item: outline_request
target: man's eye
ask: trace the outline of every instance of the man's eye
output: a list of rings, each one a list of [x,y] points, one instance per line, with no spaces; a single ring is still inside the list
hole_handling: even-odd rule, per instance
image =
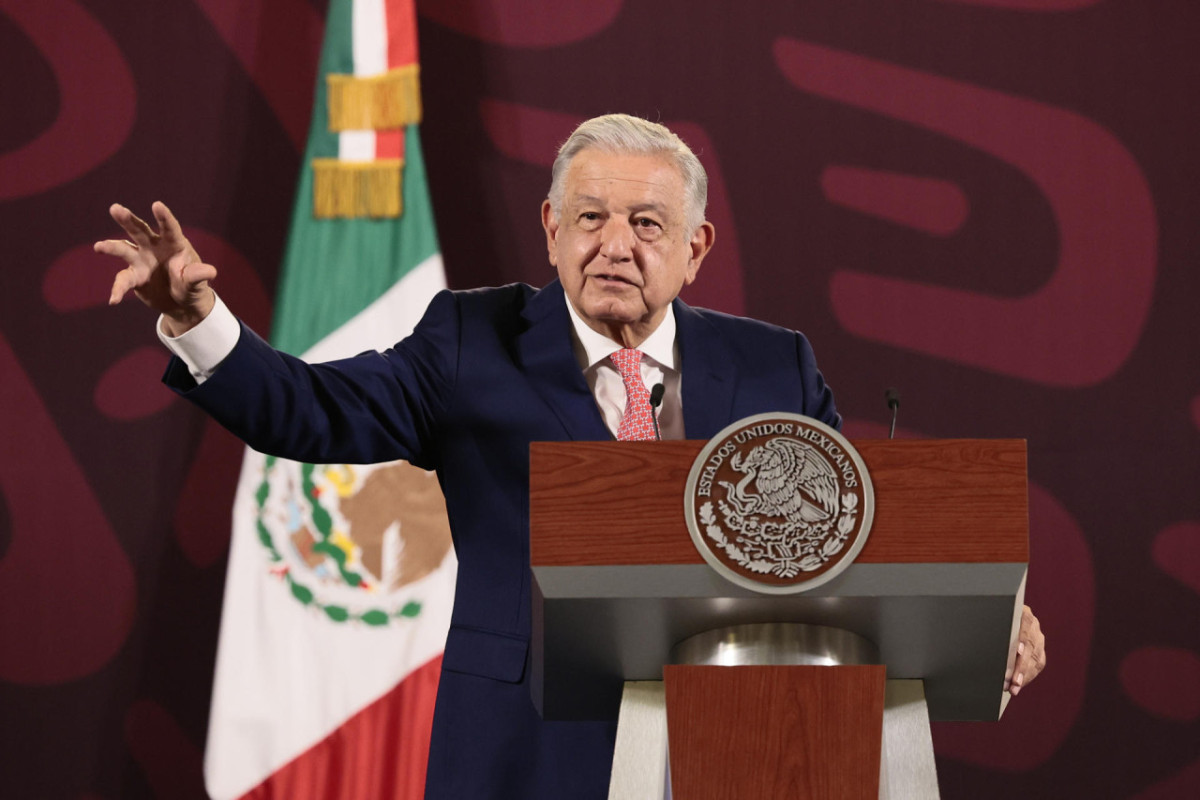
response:
[[[648,229],[661,227],[655,220],[648,218],[639,218],[635,221],[635,225],[639,227]]]

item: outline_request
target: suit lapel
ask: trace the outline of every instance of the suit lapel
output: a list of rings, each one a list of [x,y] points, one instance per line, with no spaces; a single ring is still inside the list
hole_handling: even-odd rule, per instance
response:
[[[607,440],[613,438],[604,423],[592,394],[572,351],[569,314],[561,285],[556,279],[534,295],[521,313],[528,326],[516,339],[516,356],[527,378],[535,390],[557,417],[571,439],[588,441]]]
[[[691,439],[709,439],[731,422],[735,386],[737,382],[737,364],[726,342],[709,321],[678,299],[674,303],[682,371],[682,401],[686,438]]]

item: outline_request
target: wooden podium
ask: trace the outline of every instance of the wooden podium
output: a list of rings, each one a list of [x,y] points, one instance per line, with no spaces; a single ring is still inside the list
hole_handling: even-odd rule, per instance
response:
[[[875,486],[875,515],[868,541],[853,564],[835,579],[801,594],[767,596],[734,584],[712,571],[695,548],[685,524],[683,494],[693,461],[704,441],[535,443],[531,447],[530,503],[531,563],[534,577],[532,692],[546,719],[614,719],[635,682],[664,680],[670,750],[670,793],[677,800],[715,797],[887,797],[887,764],[881,770],[880,747],[895,761],[909,734],[887,738],[884,697],[925,694],[920,710],[928,740],[928,720],[998,720],[1007,701],[1002,679],[1016,644],[1028,561],[1027,448],[1022,440],[854,441]],[[679,644],[709,631],[766,623],[802,623],[859,636],[876,650],[875,666],[676,666]]]

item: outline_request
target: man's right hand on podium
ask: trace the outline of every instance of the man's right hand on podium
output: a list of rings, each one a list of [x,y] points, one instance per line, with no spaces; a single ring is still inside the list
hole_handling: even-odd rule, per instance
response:
[[[1018,638],[1017,652],[1013,663],[1006,672],[1005,681],[1005,689],[1014,697],[1040,674],[1046,665],[1045,638],[1038,621],[1028,605],[1023,608],[1022,618]]]

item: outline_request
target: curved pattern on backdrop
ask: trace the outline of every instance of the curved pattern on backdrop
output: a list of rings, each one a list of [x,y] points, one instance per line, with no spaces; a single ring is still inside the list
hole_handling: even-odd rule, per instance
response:
[[[945,797],[1124,796],[1141,800],[1200,795],[1200,767],[1193,744],[1200,719],[1200,561],[1200,391],[1194,222],[1200,215],[1194,76],[1200,5],[1086,0],[823,0],[744,7],[676,0],[549,5],[528,0],[419,0],[425,157],[448,277],[456,288],[550,277],[538,216],[555,147],[581,118],[618,109],[666,121],[695,148],[708,170],[717,244],[687,300],[803,329],[812,340],[855,438],[884,434],[883,386],[901,387],[903,435],[1028,437],[1033,561],[1027,592],[1049,635],[1049,671],[1012,704],[1000,725],[940,725],[934,730]],[[0,540],[0,784],[16,796],[201,797],[200,769],[240,444],[157,384],[164,358],[138,301],[106,307],[112,267],[92,255],[89,242],[115,234],[104,210],[116,200],[146,212],[152,199],[168,199],[202,255],[219,268],[222,297],[264,334],[310,111],[325,0],[165,0],[152,4],[0,0],[0,49],[6,80],[0,90],[0,195],[9,232],[0,304]]]

